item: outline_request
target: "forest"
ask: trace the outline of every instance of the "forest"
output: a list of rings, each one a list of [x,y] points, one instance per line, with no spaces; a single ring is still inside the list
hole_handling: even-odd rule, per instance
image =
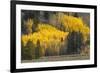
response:
[[[89,13],[83,13],[71,12],[67,12],[43,11],[25,10],[21,10],[21,60],[30,60],[41,59],[41,61],[43,57],[49,57],[58,56],[60,57],[70,55],[77,55],[75,54],[89,56],[90,54],[90,17]]]

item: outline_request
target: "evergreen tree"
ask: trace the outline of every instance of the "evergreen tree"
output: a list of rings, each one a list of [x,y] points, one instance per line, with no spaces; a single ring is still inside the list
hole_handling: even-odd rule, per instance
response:
[[[70,54],[79,54],[81,49],[81,46],[83,42],[83,37],[81,33],[79,32],[72,31],[74,32],[70,32],[67,39],[68,43],[67,44],[68,50],[67,48],[67,53]]]
[[[26,46],[24,48],[22,45],[22,59],[25,60],[30,60],[34,59],[35,54],[34,53],[34,46],[32,42],[33,41],[28,41]]]
[[[35,59],[37,59],[41,57],[42,50],[40,45],[40,41],[38,40],[37,39],[37,44],[35,50]]]

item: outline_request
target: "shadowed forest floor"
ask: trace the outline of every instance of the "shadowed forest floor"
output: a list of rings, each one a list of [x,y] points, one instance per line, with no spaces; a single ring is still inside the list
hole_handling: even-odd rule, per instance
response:
[[[54,56],[42,57],[38,59],[30,60],[22,60],[22,63],[37,62],[44,62],[57,61],[65,61],[78,60],[86,60],[90,59],[90,56],[88,55],[83,55],[75,54],[73,55],[66,55],[58,56]]]

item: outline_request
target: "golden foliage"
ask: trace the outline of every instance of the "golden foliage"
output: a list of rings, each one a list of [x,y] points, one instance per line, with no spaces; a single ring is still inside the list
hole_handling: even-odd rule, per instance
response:
[[[86,23],[85,25],[83,21],[81,18],[77,17],[70,16],[63,14],[61,14],[61,16],[59,18],[60,23],[64,26],[66,31],[70,32],[74,31],[77,32],[81,32],[83,34],[84,40],[87,40],[87,36],[88,38],[90,31],[90,29],[87,25],[86,27]]]
[[[53,26],[49,24],[42,24],[42,23],[37,25],[36,32],[34,32],[32,33],[32,29],[33,21],[32,19],[27,19],[29,20],[25,23],[26,29],[27,27],[27,32],[30,33],[32,34],[29,34],[25,34],[21,36],[21,40],[24,47],[27,46],[28,40],[29,42],[30,40],[35,47],[37,46],[37,42],[39,39],[41,48],[41,53],[40,53],[42,56],[45,55],[46,52],[45,52],[47,48],[47,52],[48,51],[51,53],[59,53],[59,49],[61,44],[65,42],[63,41],[62,43],[62,39],[65,40],[69,33],[74,31],[77,32],[81,32],[83,36],[84,40],[84,41],[88,40],[88,39],[90,32],[90,28],[85,24],[84,23],[82,19],[77,17],[69,16],[64,14],[60,14],[59,16],[58,14],[58,19],[57,19],[61,25],[62,24],[65,28],[65,32],[61,30],[60,30]]]
[[[44,24],[39,24],[37,28],[38,31],[33,33],[33,34],[26,35],[22,35],[22,41],[24,45],[25,46],[29,40],[33,42],[33,44],[37,45],[36,44],[38,39],[39,40],[41,45],[43,46],[45,42],[46,45],[48,45],[53,42],[56,41],[57,41],[60,42],[62,37],[64,40],[65,38],[68,34],[68,32],[64,32],[59,30],[54,27],[50,26],[52,25]],[[54,42],[56,43],[58,42]]]

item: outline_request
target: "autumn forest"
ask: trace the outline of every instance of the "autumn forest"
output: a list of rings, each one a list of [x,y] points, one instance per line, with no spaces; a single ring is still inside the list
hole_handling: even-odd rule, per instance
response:
[[[44,11],[26,10],[21,10],[21,60],[24,61],[26,60],[34,62],[51,61],[69,60],[72,60],[89,59],[90,55],[90,17],[89,13],[85,13],[71,12],[66,12]]]

